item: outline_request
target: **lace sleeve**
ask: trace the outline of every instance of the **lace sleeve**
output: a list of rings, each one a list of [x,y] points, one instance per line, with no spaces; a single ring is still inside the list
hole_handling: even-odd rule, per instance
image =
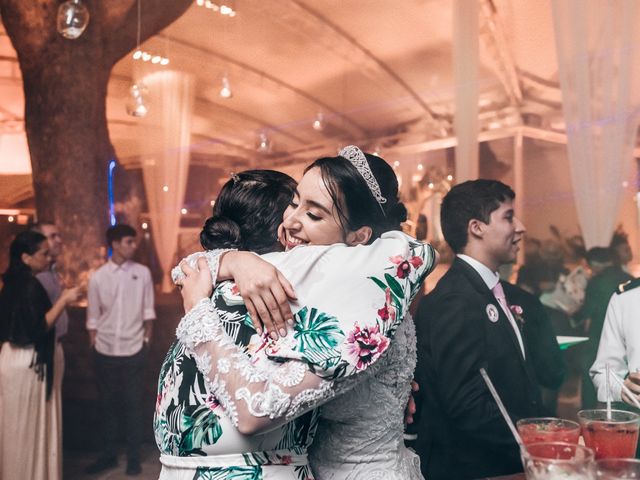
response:
[[[324,380],[308,370],[307,365],[303,362],[293,360],[283,363],[268,361],[254,364],[245,350],[235,344],[226,333],[210,299],[203,299],[182,319],[177,330],[177,337],[186,347],[195,360],[200,372],[204,374],[210,391],[224,408],[232,422],[242,434],[251,434],[274,428],[325,401],[333,396],[333,382]]]

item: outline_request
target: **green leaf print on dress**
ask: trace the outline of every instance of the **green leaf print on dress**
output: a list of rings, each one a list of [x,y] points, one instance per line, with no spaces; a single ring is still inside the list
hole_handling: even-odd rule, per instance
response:
[[[262,469],[260,466],[239,466],[237,467],[218,467],[208,468],[202,467],[197,469],[193,479],[194,480],[263,480]]]
[[[303,358],[313,364],[317,364],[322,365],[326,368],[334,367],[340,360],[340,351],[335,347],[341,344],[345,338],[345,334],[341,329],[337,318],[319,311],[315,308],[310,309],[306,306],[295,314],[294,338],[297,342],[298,351],[302,354]]]
[[[179,456],[187,456],[196,453],[202,453],[202,448],[207,445],[214,445],[223,433],[219,421],[219,417],[211,409],[208,405],[201,405],[194,408],[191,406],[186,407],[183,414],[183,420],[184,428],[182,434],[182,438],[179,447]]]

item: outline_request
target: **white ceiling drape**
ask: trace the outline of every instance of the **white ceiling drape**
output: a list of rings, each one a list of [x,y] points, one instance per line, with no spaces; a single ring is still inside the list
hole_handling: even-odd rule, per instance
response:
[[[144,132],[140,139],[142,151],[153,151],[142,159],[143,175],[151,222],[153,240],[163,272],[162,290],[166,292],[171,290],[172,286],[169,276],[170,269],[175,265],[178,234],[186,187],[190,155],[191,125],[195,94],[193,76],[184,73],[173,71],[159,71],[144,77],[143,81],[149,91],[148,100],[149,114],[141,120],[145,127]]]
[[[571,176],[579,221],[587,248],[609,244],[618,216],[623,190],[621,185],[632,162],[639,117],[640,97],[638,93],[638,30],[637,21],[640,5],[636,0],[553,0],[553,11],[562,100],[568,141],[568,153],[571,169]]]

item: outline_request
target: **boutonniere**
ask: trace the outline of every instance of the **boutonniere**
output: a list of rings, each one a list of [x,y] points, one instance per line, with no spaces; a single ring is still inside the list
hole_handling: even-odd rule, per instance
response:
[[[517,305],[510,305],[509,308],[517,323],[522,327],[524,326],[525,322],[525,321],[522,315],[523,315],[523,310],[521,306]]]

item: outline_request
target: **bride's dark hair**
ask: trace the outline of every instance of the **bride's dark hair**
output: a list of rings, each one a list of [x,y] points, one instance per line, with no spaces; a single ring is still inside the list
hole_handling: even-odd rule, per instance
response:
[[[291,177],[281,172],[269,170],[249,170],[235,174],[222,188],[213,208],[213,216],[207,219],[200,235],[201,246],[208,250],[219,248],[234,248],[252,251],[260,254],[278,250],[281,246],[277,239],[277,228],[282,221],[283,213],[292,197],[297,184]]]
[[[393,169],[385,160],[378,156],[365,153],[366,160],[380,188],[381,194],[386,200],[385,204],[378,203],[358,169],[348,160],[341,156],[321,158],[315,161],[305,169],[305,173],[313,168],[318,167],[325,185],[336,208],[341,225],[345,231],[354,231],[364,226],[369,226],[372,230],[371,243],[383,233],[388,231],[401,229],[401,223],[407,220],[407,210],[404,204],[398,198],[399,192],[397,178]]]

